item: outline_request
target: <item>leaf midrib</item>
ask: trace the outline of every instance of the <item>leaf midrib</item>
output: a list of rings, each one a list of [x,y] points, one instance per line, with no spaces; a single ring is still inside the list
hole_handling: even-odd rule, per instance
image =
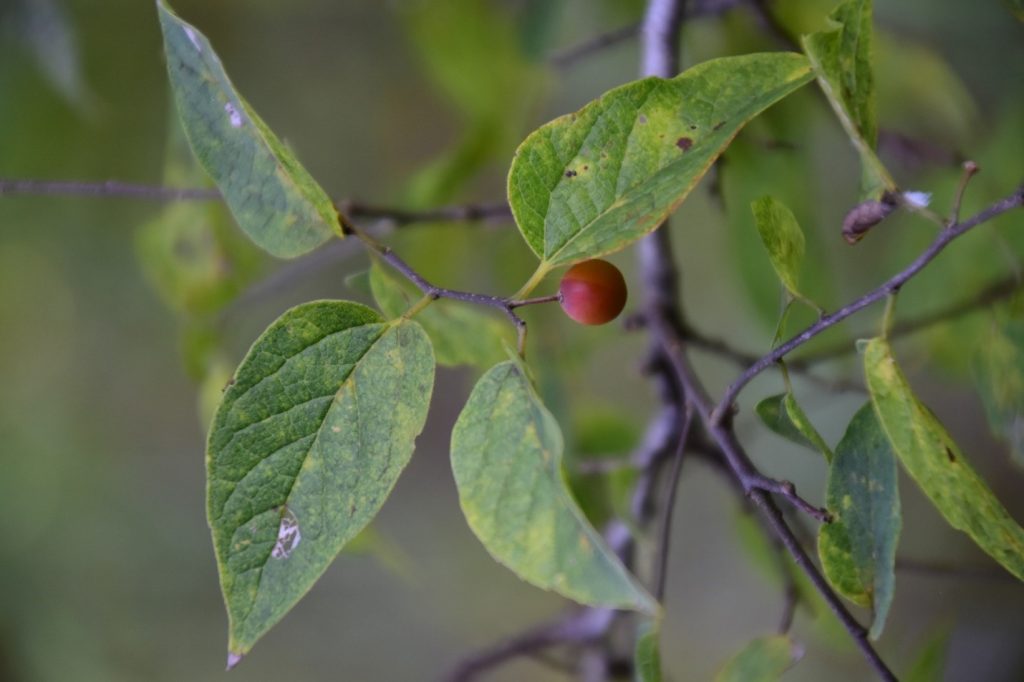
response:
[[[302,472],[302,467],[317,444],[323,431],[324,424],[334,400],[325,412],[324,416],[313,433],[315,437],[302,457],[303,464],[288,486],[288,491],[279,506],[288,504],[295,485]],[[367,348],[353,364],[349,372],[339,385],[334,395],[337,396],[348,383],[356,370],[373,348],[384,339],[386,335],[398,329],[398,324],[386,325],[383,331]],[[261,562],[259,566],[255,566],[247,571],[259,570],[255,594],[244,615],[238,617],[239,628],[247,621],[259,599],[264,570],[271,556],[273,547],[271,547],[266,556]]]

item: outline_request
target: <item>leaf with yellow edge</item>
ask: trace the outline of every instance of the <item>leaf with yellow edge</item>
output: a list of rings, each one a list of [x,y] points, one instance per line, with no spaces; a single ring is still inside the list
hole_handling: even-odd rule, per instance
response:
[[[916,398],[897,364],[887,340],[875,337],[864,346],[864,364],[867,384],[877,416],[903,466],[949,523],[954,527],[965,532],[987,553],[1018,578],[1024,580],[1024,529],[1014,520],[977,473],[971,467],[963,453],[934,415]]]
[[[630,573],[587,520],[572,497],[562,467],[563,441],[559,426],[536,393],[520,361],[514,359],[494,366],[478,381],[452,431],[451,460],[463,513],[474,533],[494,557],[526,581],[584,604],[657,612],[657,603]]]
[[[790,53],[766,53],[716,59],[694,66],[673,79],[647,78],[611,90],[573,114],[557,118],[533,132],[518,149],[508,177],[508,197],[516,222],[527,243],[542,262],[541,271],[619,250],[656,228],[684,199],[747,122],[812,79],[809,63],[802,55]]]
[[[855,414],[835,451],[827,482],[826,504],[833,517],[833,522],[819,528],[818,549],[824,574],[838,592],[855,603],[872,608],[874,618],[869,635],[876,640],[881,634],[893,596],[895,579],[895,556],[901,521],[896,461],[888,441],[869,401]]]
[[[874,81],[871,60],[872,30],[872,0],[848,0],[836,8],[830,16],[832,26],[826,30],[803,37],[804,49],[813,66],[819,83],[860,157],[863,169],[862,190],[865,198],[877,199],[887,190],[895,189],[895,183],[875,153],[878,126],[875,105]]]

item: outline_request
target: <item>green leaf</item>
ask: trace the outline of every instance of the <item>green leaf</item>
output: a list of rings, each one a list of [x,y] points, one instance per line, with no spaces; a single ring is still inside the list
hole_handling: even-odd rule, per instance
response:
[[[660,649],[660,622],[655,619],[649,619],[641,623],[636,630],[638,635],[635,648],[635,670],[634,679],[638,682],[662,682],[662,673]]]
[[[548,268],[616,251],[656,228],[683,200],[741,128],[754,116],[811,80],[808,61],[798,54],[772,53],[717,59],[695,66],[673,79],[647,78],[612,90],[576,113],[558,118],[532,133],[517,150],[508,179],[508,194],[514,217],[528,245]]]
[[[790,392],[763,398],[754,409],[762,421],[773,432],[795,443],[822,453],[827,461],[831,462],[833,455],[832,450],[818,432]]]
[[[774,682],[797,661],[802,657],[802,653],[794,642],[787,636],[778,635],[759,638],[752,641],[742,650],[726,663],[715,677],[715,682]]]
[[[751,238],[758,231],[749,205],[759,197],[769,194],[786,204],[793,212],[809,222],[805,234],[805,254],[800,280],[804,290],[814,292],[817,300],[828,301],[833,292],[835,273],[829,268],[827,255],[836,236],[810,228],[819,209],[813,198],[821,194],[826,180],[812,163],[813,145],[800,144],[807,130],[819,126],[822,112],[814,110],[814,92],[805,89],[784,100],[761,115],[735,139],[723,155],[718,171],[729,230],[728,251],[734,270],[733,278],[741,284],[746,304],[763,323],[775,326],[779,317],[780,296],[773,284],[778,279],[759,239]],[[772,144],[776,139],[782,146]]]
[[[855,603],[872,609],[875,617],[869,635],[875,640],[881,635],[894,592],[895,572],[895,555],[901,523],[896,461],[886,436],[869,401],[856,413],[836,449],[826,487],[826,503],[834,522],[819,527],[818,550],[825,576],[838,592]]]
[[[286,258],[298,256],[322,244],[334,234],[342,236],[337,214],[329,197],[234,88],[209,42],[197,29],[183,21],[161,0],[157,0],[170,80],[179,115],[194,153],[220,189],[236,221],[255,243],[273,255]]]
[[[893,448],[904,467],[951,525],[965,532],[986,552],[1018,578],[1024,580],[1024,530],[1009,514],[985,483],[970,466],[962,452],[934,415],[918,401],[896,363],[889,345],[884,339],[874,338],[867,344],[864,353],[864,363],[868,387],[875,410]]]
[[[527,377],[525,367],[515,360],[496,365],[479,380],[453,429],[451,450],[452,464],[463,512],[473,531],[496,560],[508,567],[523,579],[542,588],[552,590],[582,604],[634,609],[654,613],[659,606],[623,565],[588,522],[569,493],[562,468],[563,435],[550,412],[544,407]]]
[[[875,110],[875,95],[871,61],[872,37],[872,0],[848,0],[836,8],[829,17],[833,26],[829,29],[803,37],[804,49],[813,66],[819,83],[860,156],[863,169],[862,190],[865,197],[878,198],[886,190],[895,189],[895,184],[874,152],[877,136],[877,120]]]
[[[384,502],[411,455],[415,438],[423,428],[433,383],[434,362],[429,341],[417,323],[405,321],[388,324],[368,307],[348,302],[319,300],[288,310],[259,337],[239,367],[215,417],[208,440],[208,512],[230,624],[229,655],[235,662],[307,592],[342,548],[370,522]]]
[[[788,207],[770,196],[764,196],[750,204],[756,226],[774,269],[785,287],[793,296],[800,297],[799,284],[800,267],[804,256],[805,244],[803,233],[795,217]]]
[[[994,434],[1009,445],[1014,461],[1024,467],[1024,321],[1010,318],[993,322],[988,335],[977,348],[974,366],[977,390],[983,402],[990,426]]]
[[[416,319],[423,327],[432,341],[437,362],[445,366],[468,365],[487,368],[504,358],[503,341],[510,339],[511,324],[484,313],[472,304],[458,301],[438,300],[416,315]],[[410,306],[422,298],[422,293],[375,261],[370,269],[370,284],[373,296],[382,312],[389,318],[397,318],[407,311]]]

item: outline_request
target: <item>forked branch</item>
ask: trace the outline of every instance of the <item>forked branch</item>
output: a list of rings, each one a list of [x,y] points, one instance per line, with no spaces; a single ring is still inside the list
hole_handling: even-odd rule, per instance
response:
[[[825,315],[796,335],[757,360],[729,387],[714,412],[714,423],[719,424],[730,411],[740,391],[756,376],[813,338],[863,309],[898,292],[902,286],[919,273],[953,241],[974,228],[1004,213],[1024,206],[1024,186],[1020,186],[1017,191],[967,219],[942,229],[936,238],[911,264],[879,286],[833,313]]]

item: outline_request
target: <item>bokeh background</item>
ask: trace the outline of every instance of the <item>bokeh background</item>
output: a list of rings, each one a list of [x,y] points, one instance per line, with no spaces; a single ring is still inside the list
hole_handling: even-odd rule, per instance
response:
[[[145,255],[161,205],[132,199],[0,195],[0,680],[223,680],[226,626],[204,514],[203,431],[197,384],[236,363],[261,329],[289,306],[318,297],[367,299],[350,277],[368,265],[359,250],[340,243],[292,264],[245,256],[222,300],[182,304]],[[503,178],[514,147],[530,129],[636,76],[639,45],[630,38],[584,60],[554,67],[552,56],[588,37],[638,21],[642,2],[604,0],[413,0],[377,2],[322,0],[178,0],[174,8],[208,35],[240,90],[333,196],[406,207],[504,199]],[[446,456],[448,433],[476,372],[441,370],[426,433],[362,552],[344,553],[307,597],[230,676],[236,680],[433,680],[470,651],[561,611],[565,602],[525,585],[490,559],[460,517]],[[693,325],[753,353],[767,349],[778,310],[777,287],[745,211],[750,198],[771,191],[793,205],[809,236],[805,289],[830,309],[889,275],[927,242],[933,227],[901,218],[853,250],[837,238],[841,217],[857,196],[857,161],[820,97],[808,87],[741,135],[715,177],[703,181],[672,223]],[[0,178],[119,180],[158,184],[164,180],[170,108],[154,4],[137,0],[0,0]],[[961,157],[977,158],[984,170],[969,193],[967,211],[1009,193],[1024,176],[1024,27],[1000,1],[893,0],[877,3],[877,61],[883,156],[905,186],[936,191],[936,207],[945,211]],[[738,503],[718,475],[694,461],[684,470],[672,553],[663,652],[672,680],[706,680],[745,641],[775,629],[782,593],[740,541]],[[947,680],[1024,680],[1024,587],[1005,579],[964,536],[948,528],[904,475],[903,557],[981,569],[969,578],[902,571],[881,652],[904,671],[933,636],[948,634]],[[554,311],[530,311],[532,352],[546,398],[566,429],[571,456],[628,453],[656,402],[638,370],[645,341],[615,325],[597,330],[575,328]],[[898,349],[918,391],[944,420],[1016,518],[1024,521],[1024,474],[989,431],[970,373],[989,318],[976,315],[900,343]],[[425,274],[448,286],[509,293],[532,271],[531,256],[511,225],[422,225],[401,230],[368,222]],[[900,297],[900,315],[923,313],[1019,269],[1024,221],[1017,214],[958,243]],[[771,435],[751,417],[755,399],[782,389],[778,375],[764,375],[744,394],[738,429],[760,465],[820,501],[825,471],[817,457]],[[684,65],[716,56],[785,47],[743,6],[719,15],[694,18],[684,30]],[[858,654],[812,615],[800,612],[793,632],[807,653],[786,679],[846,681],[871,677]],[[798,380],[796,393],[827,439],[834,443],[864,395],[855,391],[832,394]],[[778,20],[793,33],[821,28],[830,2],[777,0]],[[737,368],[701,354],[699,367],[714,391],[723,388]],[[499,680],[559,679],[529,660],[494,675]],[[876,328],[877,311],[860,316],[822,343],[849,340]],[[852,356],[824,370],[827,377],[859,379]],[[630,250],[613,257],[635,282]]]

